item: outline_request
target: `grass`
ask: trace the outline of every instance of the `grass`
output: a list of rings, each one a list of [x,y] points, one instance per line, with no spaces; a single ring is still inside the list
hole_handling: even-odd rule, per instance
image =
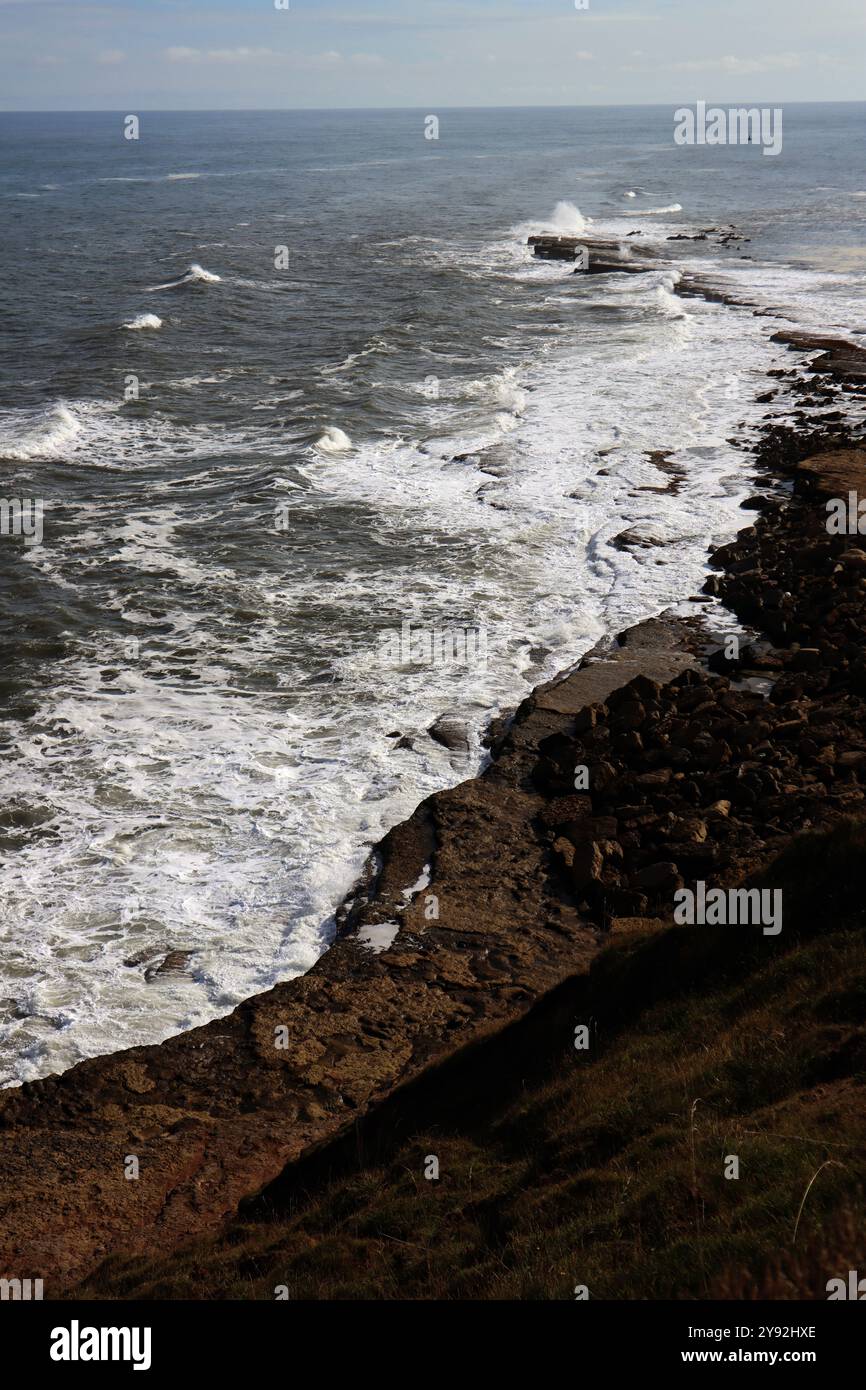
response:
[[[587,976],[573,978],[540,1002],[528,1017],[408,1087],[354,1134],[291,1170],[217,1236],[158,1263],[109,1261],[78,1293],[88,1298],[273,1299],[278,1285],[293,1299],[572,1299],[576,1285],[586,1285],[592,1297],[614,1299],[825,1298],[827,1280],[866,1267],[866,909],[866,826],[850,822],[831,833],[800,836],[762,881],[784,891],[785,923],[779,938],[764,937],[758,929],[688,927],[615,939]],[[574,1026],[591,1023],[592,1047],[582,1054],[572,1047]],[[425,1159],[439,1158],[440,1180],[425,1179]],[[730,1155],[739,1158],[739,1178],[724,1177]]]

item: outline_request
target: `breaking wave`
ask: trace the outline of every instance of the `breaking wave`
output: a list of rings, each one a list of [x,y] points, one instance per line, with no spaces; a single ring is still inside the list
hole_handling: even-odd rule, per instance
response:
[[[352,441],[346,433],[337,427],[330,426],[325,429],[324,433],[316,442],[316,446],[321,452],[329,454],[342,453],[352,448]]]
[[[220,283],[222,277],[207,270],[197,263],[193,263],[181,277],[176,280],[156,286],[150,288],[150,292],[155,292],[160,290],[171,289],[194,283]]]
[[[156,315],[151,313],[144,313],[136,316],[129,322],[124,323],[123,327],[130,330],[149,329],[160,329],[163,325],[163,320]]]
[[[674,203],[667,206],[626,212],[622,215],[632,217],[639,217],[653,215],[660,215],[679,212],[683,211],[681,203]]]
[[[20,461],[59,458],[75,440],[81,429],[81,422],[65,403],[59,402],[40,414],[31,415],[25,422],[24,432],[14,427],[0,429],[0,456]]]

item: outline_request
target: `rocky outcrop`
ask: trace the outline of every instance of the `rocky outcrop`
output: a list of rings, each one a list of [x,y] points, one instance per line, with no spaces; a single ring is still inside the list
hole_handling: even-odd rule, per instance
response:
[[[772,341],[783,343],[793,350],[801,352],[817,352],[821,355],[812,360],[809,370],[813,372],[832,375],[836,379],[849,385],[866,381],[866,349],[845,339],[795,330],[791,331],[781,331],[773,335]]]
[[[631,245],[627,246],[617,240],[593,238],[584,236],[536,235],[529,237],[527,244],[533,247],[533,253],[537,258],[548,260],[581,261],[576,273],[600,274],[617,272],[626,273],[640,273],[653,268],[649,253]],[[641,257],[646,259],[642,264]]]

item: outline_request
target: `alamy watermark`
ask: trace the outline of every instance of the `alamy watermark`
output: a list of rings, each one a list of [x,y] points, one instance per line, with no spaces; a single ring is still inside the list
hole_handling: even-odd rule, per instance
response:
[[[39,1278],[33,1279],[7,1278],[0,1278],[0,1301],[43,1301],[43,1279]]]
[[[694,890],[683,888],[674,893],[674,921],[680,925],[724,925],[761,926],[765,935],[777,936],[782,928],[782,889],[711,888],[707,890],[706,882],[698,880]]]
[[[674,114],[674,141],[679,145],[732,145],[761,144],[764,156],[776,156],[781,152],[783,141],[783,108],[733,108],[707,107],[706,101],[697,101],[695,111],[688,107],[678,108]]]
[[[851,535],[866,534],[866,499],[860,499],[856,491],[849,491],[847,498],[831,498],[826,503],[827,518],[825,524],[828,534],[834,535],[847,534]]]
[[[421,666],[429,667],[459,666],[486,670],[487,658],[487,631],[485,627],[451,627],[441,628],[422,626],[413,627],[410,621],[404,621],[399,630],[389,629],[379,635],[379,657],[381,664],[392,667]]]
[[[51,1330],[50,1360],[58,1362],[71,1361],[131,1362],[134,1371],[151,1369],[152,1328],[146,1327],[110,1327],[82,1326],[76,1318],[67,1326],[58,1326]]]
[[[23,536],[26,545],[41,545],[43,538],[43,523],[44,507],[42,499],[10,498],[0,498],[0,536]]]
[[[826,1285],[828,1301],[849,1300],[861,1301],[866,1300],[866,1278],[860,1278],[858,1271],[848,1270],[847,1281],[841,1277],[831,1278]]]

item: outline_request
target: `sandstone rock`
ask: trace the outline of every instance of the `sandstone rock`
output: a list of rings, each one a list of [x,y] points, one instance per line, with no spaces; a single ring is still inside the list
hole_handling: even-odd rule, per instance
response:
[[[638,730],[646,718],[646,707],[638,700],[630,700],[619,705],[612,721],[612,727],[616,730]]]
[[[575,853],[575,847],[570,840],[561,836],[555,840],[552,848],[554,853],[562,859],[566,867],[570,869],[573,865]]]
[[[708,829],[705,821],[697,818],[689,819],[678,819],[671,833],[686,843],[702,844],[708,839]]]
[[[188,975],[189,963],[194,953],[189,950],[170,950],[159,964],[148,967],[145,971],[145,978],[149,983],[167,977],[176,977]]]
[[[634,780],[637,785],[646,788],[664,787],[670,782],[672,774],[672,769],[668,767],[661,767],[655,770],[639,774],[635,776]]]
[[[637,700],[645,704],[657,704],[667,688],[660,682],[645,675],[638,675],[627,687]]]
[[[623,847],[617,840],[603,840],[598,842],[605,861],[605,866],[610,865],[617,866],[622,864],[624,858]]]
[[[591,705],[577,712],[575,716],[574,725],[575,733],[579,734],[587,732],[596,727],[601,713],[604,712],[604,706],[600,706]]]
[[[610,762],[603,760],[589,765],[589,786],[594,791],[606,791],[616,780],[618,775],[617,770]]]
[[[633,882],[638,889],[653,893],[671,891],[682,886],[682,880],[680,876],[677,864],[673,862],[659,862],[647,866],[636,873],[633,877]]]
[[[847,498],[849,491],[862,491],[866,473],[866,450],[841,449],[816,454],[802,461],[797,468],[798,484],[827,498]]]
[[[439,716],[428,729],[429,736],[450,751],[463,752],[468,752],[469,746],[469,739],[468,730],[465,722],[460,716],[450,712],[446,712]]]
[[[590,816],[592,812],[592,798],[588,795],[580,794],[558,797],[549,802],[541,811],[540,818],[544,826],[557,827],[572,821],[578,821]]]
[[[648,899],[646,895],[634,889],[616,887],[605,893],[605,904],[612,917],[621,916],[633,916],[638,917],[645,914],[648,904]]]
[[[571,823],[563,827],[563,832],[576,844],[588,841],[597,841],[617,838],[619,820],[612,816],[593,816]]]
[[[571,868],[572,885],[578,893],[583,891],[592,884],[600,880],[604,865],[603,855],[600,846],[593,841],[586,841],[576,847]]]

